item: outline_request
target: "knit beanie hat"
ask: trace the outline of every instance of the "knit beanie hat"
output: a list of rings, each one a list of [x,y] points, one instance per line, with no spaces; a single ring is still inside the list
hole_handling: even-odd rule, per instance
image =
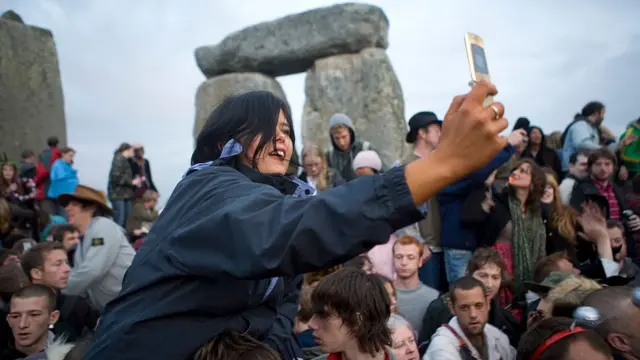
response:
[[[371,150],[367,150],[363,151],[360,151],[353,160],[353,168],[355,172],[358,168],[362,168],[367,167],[373,169],[379,173],[382,169],[382,162],[380,158],[376,152]]]

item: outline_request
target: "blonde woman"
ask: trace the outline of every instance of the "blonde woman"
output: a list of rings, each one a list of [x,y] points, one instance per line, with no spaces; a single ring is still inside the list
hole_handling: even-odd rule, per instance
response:
[[[345,183],[345,182],[338,172],[329,167],[325,156],[321,148],[316,145],[308,145],[303,149],[302,156],[302,165],[304,169],[303,173],[299,176],[300,180],[304,181],[315,188],[319,192]]]
[[[593,280],[583,276],[569,275],[567,277],[552,288],[546,297],[542,297],[537,309],[543,319],[553,316],[558,316],[571,317],[574,310],[578,307],[582,306],[585,298],[591,293],[602,288],[600,284]]]

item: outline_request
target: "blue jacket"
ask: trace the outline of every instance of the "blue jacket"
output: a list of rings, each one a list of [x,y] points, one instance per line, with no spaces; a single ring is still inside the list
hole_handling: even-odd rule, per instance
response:
[[[460,216],[462,209],[462,203],[473,190],[480,186],[484,186],[484,182],[492,172],[508,161],[511,156],[515,153],[515,149],[512,145],[508,145],[486,165],[484,167],[441,191],[437,196],[440,207],[440,215],[442,223],[440,239],[442,248],[474,251],[476,247],[476,241],[473,230],[464,228],[462,225]]]
[[[383,175],[361,177],[349,183],[306,198],[290,196],[299,186],[283,177],[267,176],[241,166],[218,166],[214,163],[188,175],[177,185],[166,206],[151,230],[124,278],[121,294],[106,307],[84,360],[185,359],[226,328],[246,332],[277,349],[284,343],[295,343],[292,327],[297,309],[301,274],[337,265],[380,244],[386,243],[394,231],[420,220],[422,216],[414,204],[405,180],[403,167],[394,168]]]
[[[72,167],[73,166],[62,159],[58,159],[53,164],[50,171],[50,184],[47,196],[49,198],[55,199],[62,194],[71,193],[75,192],[75,190],[79,182],[77,175],[77,170]]]

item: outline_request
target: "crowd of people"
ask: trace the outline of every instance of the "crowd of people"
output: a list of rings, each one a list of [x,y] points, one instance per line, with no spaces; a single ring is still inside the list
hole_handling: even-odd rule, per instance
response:
[[[466,96],[456,97],[443,121],[428,110],[411,116],[406,140],[414,150],[394,164],[384,164],[373,144],[358,137],[349,115],[336,113],[329,120],[330,147],[306,143],[298,159],[290,112],[284,102],[268,92],[252,92],[227,98],[215,109],[198,137],[191,164],[160,215],[155,208],[159,197],[142,146],[122,143],[115,152],[108,181],[108,194],[81,184],[73,163],[74,149],[59,147],[54,137],[39,156],[25,150],[19,165],[3,158],[0,188],[0,296],[3,321],[0,330],[0,360],[32,359],[313,359],[374,360],[461,359],[640,359],[640,129],[638,118],[617,138],[603,125],[605,105],[590,101],[562,132],[548,134],[525,118],[518,119],[508,137],[498,135],[507,125],[500,102],[484,108],[483,99],[497,92],[491,84],[479,83]]]

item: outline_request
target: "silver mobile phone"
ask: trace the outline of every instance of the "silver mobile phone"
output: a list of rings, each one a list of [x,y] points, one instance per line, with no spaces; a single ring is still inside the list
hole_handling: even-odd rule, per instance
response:
[[[481,80],[490,81],[490,76],[485,53],[485,48],[483,39],[477,35],[469,32],[465,34],[465,43],[468,62],[471,75],[471,83],[474,84]],[[493,103],[493,97],[489,96],[485,101],[484,105],[487,107]]]

